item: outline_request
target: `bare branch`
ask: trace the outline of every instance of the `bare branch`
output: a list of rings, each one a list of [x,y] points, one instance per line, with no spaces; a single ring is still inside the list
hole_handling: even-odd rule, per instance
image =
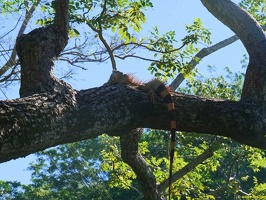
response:
[[[184,167],[175,173],[173,174],[172,178],[173,182],[174,182],[181,178],[191,171],[196,167],[204,162],[204,161],[212,156],[215,149],[215,147],[210,147],[209,149],[205,150],[202,154],[198,156],[192,161]],[[169,182],[169,179],[165,179],[158,187],[159,192],[160,191],[164,191],[168,186]]]
[[[8,34],[15,30],[19,23],[20,22],[21,16],[20,16],[18,20],[17,21],[17,22],[13,28],[6,33],[0,37],[0,40],[7,36]],[[23,25],[23,24],[22,23],[22,25]]]
[[[107,42],[103,36],[102,24],[101,23],[99,19],[98,23],[99,29],[95,28],[90,22],[89,20],[86,20],[86,24],[94,31],[98,34],[99,38],[105,47],[106,48],[111,60],[113,70],[117,70],[116,63],[113,53],[113,52],[110,46]],[[103,18],[106,12],[106,10],[107,0],[105,0],[104,3],[104,5],[100,15],[101,18]],[[85,17],[84,14],[83,17]]]
[[[227,179],[226,183],[229,184],[230,180],[231,180],[233,168],[235,165],[240,156],[239,154],[235,156],[234,156],[230,166],[229,167],[228,172]]]
[[[123,60],[129,57],[131,57],[143,60],[151,62],[157,62],[160,63],[158,62],[162,63],[166,63],[168,62],[163,62],[158,60],[146,58],[134,55],[129,55],[121,56],[115,55],[115,57],[116,57]]]
[[[240,193],[243,197],[243,195],[245,196],[249,196],[251,195],[247,193],[242,190],[241,189],[239,182],[239,181],[231,177],[229,181],[227,181],[227,183],[221,186],[216,190],[214,190],[208,193],[208,195],[210,195],[217,196],[218,194],[225,193],[227,191],[234,190],[234,192],[238,192],[235,194]]]
[[[142,43],[130,42],[128,43],[123,43],[119,45],[114,48],[113,47],[113,51],[117,50],[124,46],[134,45],[135,46],[142,47],[150,51],[164,54],[165,52],[165,54],[174,52],[179,50],[183,48],[186,44],[184,43],[180,46],[182,47],[177,48],[167,51],[162,51],[154,49],[146,45],[154,45],[151,43]]]
[[[222,48],[231,44],[239,39],[235,34],[234,36],[233,36],[215,44],[209,47],[201,49],[191,60],[188,64],[187,67],[191,70],[205,57],[209,55]],[[175,91],[184,80],[184,74],[181,73],[177,75],[177,76],[170,85],[171,90]]]
[[[2,78],[1,80],[0,78],[0,83],[3,82],[5,82],[9,80],[11,76],[15,74],[15,71],[17,66],[18,65],[14,66],[10,73]]]
[[[20,37],[24,32],[33,13],[40,2],[40,0],[36,0],[30,9],[26,9],[26,13],[25,18],[23,21],[19,31],[17,35],[17,37]],[[12,52],[10,57],[0,70],[0,77],[13,66],[17,63],[15,61],[17,53],[15,47]],[[15,43],[14,47],[16,45]]]

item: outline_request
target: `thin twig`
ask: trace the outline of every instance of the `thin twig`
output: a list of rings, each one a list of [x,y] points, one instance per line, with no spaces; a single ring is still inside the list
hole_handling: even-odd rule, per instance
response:
[[[114,51],[121,48],[121,47],[130,45],[134,45],[145,48],[150,51],[151,51],[164,54],[171,53],[179,50],[183,48],[186,44],[184,42],[181,47],[167,51],[163,51],[154,49],[149,47],[143,44],[152,45],[154,44],[150,43],[142,43],[130,42],[128,43],[123,43],[119,45],[114,48],[113,47],[113,51]]]
[[[21,36],[24,32],[31,17],[37,6],[40,2],[40,0],[37,0],[32,6],[29,10],[26,7],[26,12],[25,19],[23,21],[19,31],[17,35],[17,37]],[[15,59],[16,59],[16,55],[17,53],[15,47],[12,52],[10,57],[0,70],[0,77],[14,65],[16,64]],[[13,45],[16,46],[16,45],[17,44]]]
[[[113,70],[117,70],[115,58],[112,50],[110,46],[107,42],[103,36],[102,24],[101,23],[99,19],[98,23],[99,29],[95,28],[90,22],[89,20],[86,20],[86,24],[94,31],[98,34],[99,38],[105,47],[110,57],[112,65]],[[106,12],[107,0],[105,0],[104,3],[104,5],[100,15],[100,18],[104,18],[102,17],[104,16]],[[83,17],[85,17],[84,14]]]

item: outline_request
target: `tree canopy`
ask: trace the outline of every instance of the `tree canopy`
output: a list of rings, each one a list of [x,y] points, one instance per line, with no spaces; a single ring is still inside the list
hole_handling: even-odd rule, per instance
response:
[[[128,195],[134,199],[165,199],[168,183],[168,138],[169,122],[167,110],[159,97],[153,105],[146,93],[127,86],[115,85],[105,85],[78,91],[62,79],[72,77],[75,68],[85,69],[89,62],[105,62],[110,59],[110,69],[119,70],[117,61],[132,58],[148,61],[147,69],[156,77],[163,80],[174,79],[170,85],[174,102],[178,132],[174,167],[172,195],[174,199],[187,198],[223,199],[242,198],[252,199],[264,196],[266,191],[263,176],[265,169],[266,130],[264,106],[266,87],[265,70],[266,37],[264,32],[266,3],[258,0],[242,0],[239,5],[227,0],[200,1],[211,14],[233,31],[236,35],[215,44],[211,43],[211,31],[205,27],[200,19],[196,18],[192,24],[185,26],[186,35],[179,40],[172,29],[162,35],[159,27],[154,27],[147,37],[138,38],[138,34],[142,29],[146,21],[145,11],[153,6],[152,1],[146,0],[127,1],[87,0],[57,0],[49,2],[38,0],[18,0],[0,2],[2,15],[23,13],[23,18],[13,47],[6,53],[9,57],[0,68],[0,83],[1,91],[8,89],[10,83],[20,82],[19,99],[0,101],[0,161],[4,162],[38,152],[36,162],[29,165],[32,172],[32,184],[26,185],[15,182],[0,181],[1,195],[7,199],[124,199]],[[230,68],[226,68],[226,76],[209,77],[199,76],[197,66],[203,58],[239,39],[240,39],[248,53],[241,61],[246,69],[246,74],[232,72]],[[55,75],[56,60],[71,65],[70,69],[60,74],[61,78]],[[31,22],[36,22],[36,27],[25,35],[25,31]],[[180,86],[186,77],[189,81],[185,87]],[[41,11],[41,15],[35,17],[36,10]],[[8,32],[0,38],[9,37]],[[199,45],[204,44],[205,48]]]

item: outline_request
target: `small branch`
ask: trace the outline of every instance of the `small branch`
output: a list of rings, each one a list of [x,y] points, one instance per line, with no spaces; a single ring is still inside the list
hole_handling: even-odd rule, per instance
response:
[[[236,194],[239,193],[243,196],[243,195],[245,196],[249,196],[251,195],[247,193],[242,190],[241,189],[240,185],[237,180],[236,181],[233,177],[233,179],[230,179],[227,183],[223,185],[219,188],[216,190],[214,190],[208,193],[208,195],[218,196],[221,192],[222,194],[225,193],[227,191],[229,191],[229,193],[233,193],[238,192],[234,195],[238,195]]]
[[[1,93],[2,93],[5,97],[7,100],[8,98],[5,92],[0,88]]]
[[[107,0],[105,0],[104,3],[103,8],[100,15],[101,19],[105,14],[107,9]],[[100,31],[102,31],[101,28],[102,28],[100,24]]]
[[[17,37],[20,37],[24,32],[26,28],[29,21],[30,20],[33,13],[40,2],[40,0],[38,0],[32,5],[33,6],[29,9],[26,8],[26,12],[25,19],[23,21],[19,31],[17,35]],[[16,48],[13,48],[13,50],[10,57],[0,70],[0,77],[13,66],[17,63],[15,63],[16,55],[17,55]],[[13,45],[16,46],[16,45],[17,44]]]
[[[219,50],[220,49],[225,47],[231,44],[239,39],[236,35],[233,36],[228,38],[209,47],[201,49],[191,60],[188,64],[187,67],[192,70],[203,58]],[[177,75],[177,76],[170,85],[170,87],[172,91],[176,90],[179,86],[184,80],[184,74],[181,73]]]
[[[164,54],[169,53],[171,53],[179,50],[183,48],[186,44],[184,43],[183,42],[182,46],[176,49],[174,49],[167,51],[160,51],[149,47],[143,44],[153,45],[150,43],[142,43],[130,42],[128,43],[123,43],[119,45],[114,48],[113,47],[113,51],[114,51],[124,46],[133,45],[137,46],[142,47],[150,51]]]
[[[225,47],[239,40],[239,37],[236,35],[234,35],[209,47],[201,49],[191,60],[188,64],[187,66],[192,70],[203,58]],[[185,79],[184,74],[181,73],[177,75],[177,76],[170,85],[171,90],[174,91],[177,89],[184,80]],[[266,30],[266,26],[262,26],[263,30]]]
[[[160,63],[165,64],[169,63],[169,61],[165,61],[165,62],[158,60],[146,58],[134,55],[129,55],[121,56],[115,55],[115,57],[116,57],[123,60],[129,57],[131,57],[139,59],[146,61]]]
[[[222,193],[230,189],[230,186],[228,185],[222,185],[220,188],[214,191],[212,191],[209,193],[208,194],[208,195],[212,195],[215,196],[219,194],[220,193]]]
[[[227,179],[227,184],[229,184],[232,174],[233,168],[238,159],[239,159],[240,155],[236,155],[236,157],[235,155],[232,161],[230,166],[229,167]]]
[[[18,20],[17,21],[17,22],[13,28],[6,33],[0,37],[0,40],[7,36],[8,34],[15,30],[19,23],[21,18],[21,15]],[[23,27],[23,22],[22,25]],[[25,19],[24,18],[24,20],[25,20]],[[19,34],[18,33],[18,35],[19,35]]]
[[[174,182],[181,178],[191,171],[199,165],[203,163],[202,162],[209,158],[213,156],[214,148],[215,147],[211,147],[205,151],[200,155],[198,156],[192,161],[184,167],[177,172],[173,174],[172,179],[173,183]],[[160,192],[165,190],[168,186],[169,182],[169,179],[165,179],[158,187],[158,189]]]
[[[3,82],[8,81],[11,76],[15,74],[15,70],[17,66],[18,65],[14,66],[12,70],[9,74],[5,76],[1,79],[0,78],[0,83]]]
[[[140,195],[142,195],[140,191],[136,188],[134,187],[130,184],[126,183],[127,182],[122,179],[121,178],[120,176],[122,175],[120,175],[115,171],[113,171],[114,174],[119,180],[121,182],[128,187],[134,190]],[[124,175],[126,176],[125,172]]]
[[[77,65],[76,63],[94,62],[104,62],[108,60],[109,58],[108,56],[104,57],[102,56],[107,52],[102,51],[96,52],[90,55],[85,55],[79,52],[75,51],[70,51],[68,50],[67,52],[63,51],[65,52],[61,53],[59,58],[57,59],[60,60],[65,61],[72,65],[77,66],[84,69],[86,68]],[[71,55],[75,57],[72,58],[68,58],[67,55]],[[89,57],[93,57],[96,59],[93,59]],[[95,58],[97,56],[99,57],[97,58]],[[65,56],[67,57],[64,57]]]
[[[99,19],[98,23],[99,29],[95,28],[90,22],[89,20],[86,20],[86,24],[94,31],[98,34],[99,38],[105,47],[110,57],[112,65],[113,70],[117,70],[116,63],[113,53],[113,52],[110,46],[107,42],[103,36],[102,24],[101,23]],[[107,0],[105,0],[104,3],[104,5],[100,15],[100,18],[103,18],[106,12],[106,10]],[[84,14],[83,17],[85,18]]]
[[[243,195],[248,196],[252,196],[250,194],[243,191],[244,190],[241,190],[237,191]]]
[[[113,70],[117,70],[116,63],[112,50],[104,38],[102,34],[103,33],[98,33],[100,40],[101,40],[105,47],[106,48],[111,60]]]

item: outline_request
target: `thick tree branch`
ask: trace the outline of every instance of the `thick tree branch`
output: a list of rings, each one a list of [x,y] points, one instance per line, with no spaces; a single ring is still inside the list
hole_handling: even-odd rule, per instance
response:
[[[104,133],[121,136],[122,158],[131,165],[144,189],[144,194],[147,199],[155,199],[159,197],[155,179],[151,171],[139,153],[137,144],[138,134],[127,136],[130,131],[139,127],[169,130],[169,114],[165,105],[159,98],[154,104],[151,103],[147,94],[127,86],[111,86],[105,85],[101,87],[84,90],[77,92],[65,83],[60,81],[54,76],[53,69],[54,65],[53,61],[62,51],[67,44],[68,20],[68,0],[57,0],[55,24],[49,27],[37,29],[28,34],[18,38],[16,45],[21,64],[21,94],[24,98],[0,102],[0,163],[30,154],[53,146],[92,138]],[[174,93],[173,98],[176,110],[177,130],[189,132],[205,133],[229,137],[239,142],[266,150],[266,115],[265,109],[259,101],[242,101],[238,102],[209,99]],[[260,30],[255,30],[255,37],[253,38],[250,29],[246,37],[238,31],[244,31],[248,28],[256,28],[256,23],[245,12],[229,1],[219,0],[208,1],[202,0],[203,4],[212,12],[219,12],[216,17],[221,19],[227,26],[241,26],[234,29],[236,33],[244,43],[251,57],[246,83],[252,85],[244,87],[243,99],[264,100],[265,89],[264,78],[264,68],[266,60],[263,56],[266,51],[264,47],[265,36],[261,35]],[[177,179],[189,171],[207,157],[212,155],[212,150],[198,157],[194,163],[189,164],[173,177]],[[236,17],[232,20],[233,13],[238,13],[242,18]],[[261,91],[251,91],[256,85]],[[254,78],[261,78],[253,84]],[[105,13],[106,1],[102,13]],[[162,190],[167,186],[161,185]],[[256,47],[249,47],[250,43]],[[228,22],[230,16],[232,22]]]
[[[54,61],[67,44],[65,38],[58,29],[51,26],[51,27],[35,29],[27,35],[23,35],[17,39],[17,43],[16,47],[18,55],[20,60],[21,68],[21,79],[20,96],[23,97],[32,95],[32,94],[48,92],[58,90],[62,84],[54,75]]]
[[[157,189],[155,176],[153,175],[152,171],[143,158],[138,149],[138,141],[143,131],[142,129],[135,129],[132,131],[130,131],[128,135],[124,135],[120,137],[121,149],[121,154],[123,161],[129,165],[137,175],[137,179],[141,185],[143,190],[144,197],[146,200],[163,199],[165,198],[159,194]]]
[[[59,90],[67,84],[59,81],[54,75],[54,61],[60,54],[67,44],[68,40],[68,18],[69,0],[56,0],[56,12],[55,21],[53,26],[36,29],[29,33],[21,36],[17,38],[16,46],[17,54],[18,54],[21,66],[21,79],[20,96],[23,97],[38,93],[50,92],[54,92]]]
[[[155,104],[151,103],[147,94],[128,87],[120,86],[104,86],[81,91],[77,93],[66,86],[66,89],[62,89],[52,94],[46,93],[9,101],[1,101],[0,106],[0,162],[6,161],[23,156],[60,144],[78,141],[95,137],[103,133],[107,133],[111,135],[123,135],[133,129],[141,127],[169,130],[168,111],[164,104],[158,99]],[[239,142],[263,149],[266,149],[266,138],[265,111],[253,104],[245,102],[222,101],[178,94],[173,96],[175,102],[177,123],[177,130],[190,132],[206,133],[229,137]]]
[[[56,11],[54,25],[59,31],[60,29],[61,34],[65,39],[66,44],[68,39],[69,21],[69,0],[56,0]]]
[[[240,39],[246,48],[250,58],[249,63],[246,74],[243,90],[242,96],[242,100],[248,100],[265,102],[266,98],[266,59],[265,55],[266,49],[266,38],[263,30],[252,16],[248,13],[232,2],[227,0],[214,0],[210,1],[206,0],[201,0],[204,6],[218,19],[232,30]]]

